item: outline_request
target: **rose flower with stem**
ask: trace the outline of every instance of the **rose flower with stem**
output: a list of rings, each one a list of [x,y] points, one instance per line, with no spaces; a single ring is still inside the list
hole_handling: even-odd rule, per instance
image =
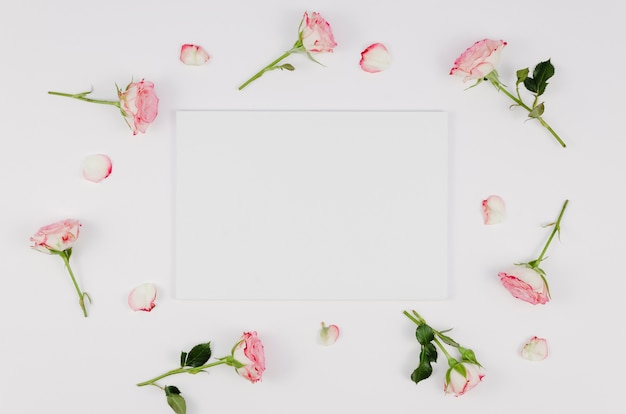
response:
[[[265,368],[265,361],[263,345],[256,332],[244,332],[240,339],[233,347],[230,355],[218,359],[212,362],[208,362],[212,355],[210,342],[198,344],[188,352],[181,352],[180,359],[180,367],[168,371],[149,380],[136,384],[140,387],[148,385],[152,385],[164,391],[169,406],[178,414],[186,414],[186,402],[177,386],[162,386],[156,382],[170,376],[183,373],[196,374],[203,372],[212,367],[220,365],[233,366],[238,374],[252,383],[260,382]]]
[[[417,325],[415,335],[421,347],[418,366],[411,375],[411,380],[417,384],[421,381],[430,377],[433,370],[431,364],[438,359],[437,346],[446,357],[449,367],[445,375],[444,390],[446,394],[453,394],[458,397],[473,388],[482,381],[484,375],[474,353],[471,349],[463,347],[449,336],[444,334],[451,330],[438,331],[429,326],[423,318],[414,310],[410,313],[405,310],[403,314]],[[453,357],[445,347],[444,344],[457,349],[460,355],[460,359]]]
[[[570,200],[565,200],[556,222],[546,225],[553,227],[552,231],[539,256],[535,259],[525,263],[517,263],[514,268],[508,271],[499,273],[498,275],[503,286],[516,298],[534,305],[547,303],[551,298],[545,271],[539,267],[542,261],[545,260],[547,251],[555,235],[560,235],[561,221],[568,204]]]
[[[513,106],[521,107],[528,112],[528,118],[538,120],[543,127],[547,129],[562,147],[566,147],[565,143],[546,121],[542,118],[545,108],[544,102],[539,102],[539,97],[544,93],[550,78],[556,73],[549,59],[536,65],[531,78],[529,68],[521,69],[516,72],[517,78],[515,89],[515,93],[510,92],[500,80],[496,68],[502,49],[508,44],[502,40],[484,39],[475,43],[456,59],[449,75],[459,75],[464,77],[464,81],[476,80],[475,86],[484,81],[488,81],[498,90],[502,92],[514,102]],[[521,95],[519,87],[521,83],[533,96],[532,103],[525,103]]]
[[[308,12],[305,12],[300,24],[298,31],[298,38],[292,47],[272,62],[266,66],[237,88],[241,90],[255,80],[259,78],[266,72],[278,69],[291,71],[295,70],[293,65],[286,63],[279,65],[279,63],[294,53],[303,53],[307,55],[309,59],[319,64],[317,60],[313,58],[312,53],[332,52],[337,45],[334,39],[333,33],[329,23],[321,17],[320,13],[314,12],[310,17]]]

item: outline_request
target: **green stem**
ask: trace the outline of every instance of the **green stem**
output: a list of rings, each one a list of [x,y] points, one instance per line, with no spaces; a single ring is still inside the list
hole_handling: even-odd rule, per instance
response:
[[[568,204],[569,200],[565,200],[559,215],[553,227],[553,229],[545,245],[538,258],[533,262],[535,267],[539,266],[545,255],[549,246],[553,239],[556,233],[560,231],[560,223],[566,208]]]
[[[242,90],[248,85],[255,80],[259,78],[266,72],[274,69],[277,64],[292,54],[292,53],[300,51],[300,48],[295,47],[290,50],[285,52],[285,53],[266,66],[254,75],[240,86],[239,86],[238,90]]]
[[[486,76],[486,79],[490,81],[499,91],[501,91],[511,99],[518,105],[525,109],[530,113],[534,109],[535,104],[533,104],[533,109],[524,103],[521,99],[516,97],[509,92],[500,82],[494,70]],[[563,148],[566,148],[566,144],[541,116],[535,118],[538,119],[541,125],[547,129]]]
[[[48,94],[52,95],[61,96],[72,98],[87,102],[116,106],[116,107],[120,108],[120,104],[119,101],[98,100],[84,97],[92,91],[75,94],[61,93],[63,92],[48,91]]]
[[[59,254],[63,260],[71,278],[73,284],[78,295],[79,299],[79,303],[83,312],[84,317],[88,317],[84,301],[85,297],[87,297],[91,303],[91,299],[86,292],[82,292],[76,280],[70,265],[69,260],[69,255],[67,250],[59,252]]]
[[[211,367],[223,364],[227,364],[228,362],[227,358],[223,358],[212,363],[197,367],[186,367],[174,369],[153,378],[147,381],[136,384],[138,387],[149,385],[155,385],[154,383],[159,380],[167,377],[173,375],[183,373],[188,373],[195,374]]]

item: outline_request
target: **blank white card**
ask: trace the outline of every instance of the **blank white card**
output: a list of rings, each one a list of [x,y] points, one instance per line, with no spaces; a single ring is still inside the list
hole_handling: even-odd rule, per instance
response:
[[[213,300],[411,300],[444,299],[447,294],[447,178],[448,169],[447,114],[442,112],[304,111],[178,111],[177,116],[176,149],[175,251],[176,295],[178,299]]]

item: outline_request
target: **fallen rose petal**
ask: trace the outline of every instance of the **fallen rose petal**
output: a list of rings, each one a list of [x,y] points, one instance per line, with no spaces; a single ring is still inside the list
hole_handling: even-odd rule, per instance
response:
[[[104,154],[94,154],[86,157],[83,161],[82,173],[84,178],[89,181],[97,183],[102,181],[110,175],[112,171],[112,163],[110,158]]]
[[[329,346],[334,344],[337,340],[339,336],[340,332],[339,327],[333,324],[326,326],[324,322],[321,322],[322,327],[320,331],[320,338],[322,345]]]
[[[210,58],[209,54],[200,46],[191,44],[185,44],[181,47],[180,58],[181,62],[187,65],[193,65],[198,66],[203,64],[207,62]]]
[[[504,201],[500,196],[494,195],[490,195],[488,198],[482,201],[482,211],[484,224],[490,225],[502,223],[505,213],[505,205]]]
[[[361,54],[360,67],[365,71],[371,73],[375,73],[388,69],[391,63],[391,56],[386,47],[380,43],[374,43],[366,48]]]
[[[143,311],[150,312],[155,306],[154,300],[156,299],[157,290],[155,285],[151,283],[145,283],[138,286],[132,290],[128,297],[128,303],[131,308],[135,311]]]
[[[528,360],[533,361],[537,361],[544,360],[548,355],[548,348],[546,339],[533,336],[527,344],[525,344],[521,352],[522,357]]]

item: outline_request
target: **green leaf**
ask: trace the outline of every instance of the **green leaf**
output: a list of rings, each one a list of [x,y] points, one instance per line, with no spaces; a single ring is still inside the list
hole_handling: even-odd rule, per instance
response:
[[[177,387],[173,386],[166,386],[164,390],[166,395],[168,405],[170,406],[175,413],[180,414],[186,414],[186,403],[184,399],[181,395],[180,391]]]
[[[429,378],[432,373],[432,368],[429,362],[425,364],[421,364],[415,369],[411,375],[411,380],[416,384],[425,379]]]
[[[426,324],[422,324],[417,327],[416,332],[416,337],[418,341],[421,345],[425,345],[428,344],[433,341],[434,337],[434,332],[432,328],[428,325]]]
[[[280,69],[282,69],[290,71],[294,71],[295,69],[296,68],[292,65],[288,63],[286,63],[284,64],[279,66]]]
[[[534,78],[538,88],[537,94],[539,95],[543,94],[548,84],[547,81],[549,79],[554,75],[555,71],[554,67],[551,63],[549,58],[547,61],[541,62],[536,66],[533,72],[533,78]]]
[[[421,361],[423,357],[425,361],[426,360],[430,362],[436,362],[438,356],[436,347],[431,343],[430,343],[423,346],[422,345],[422,350],[420,354],[420,361]]]
[[[446,344],[454,347],[457,348],[460,346],[458,343],[451,338],[445,335],[443,335],[440,331],[437,336]]]
[[[183,351],[180,356],[180,366],[182,369],[185,365],[185,362],[188,354],[187,353]]]
[[[537,85],[534,79],[533,78],[529,78],[527,77],[523,82],[523,83],[527,90],[531,91],[529,92],[537,93]]]
[[[523,82],[527,78],[529,73],[529,69],[527,68],[523,69],[521,69],[516,72],[517,78],[516,86]]]
[[[528,117],[531,118],[539,118],[544,112],[545,106],[544,108],[544,103],[541,103],[539,104],[529,112]]]
[[[211,357],[211,353],[210,342],[199,344],[191,349],[186,357],[185,361],[184,366],[194,367],[199,367],[205,364]]]

